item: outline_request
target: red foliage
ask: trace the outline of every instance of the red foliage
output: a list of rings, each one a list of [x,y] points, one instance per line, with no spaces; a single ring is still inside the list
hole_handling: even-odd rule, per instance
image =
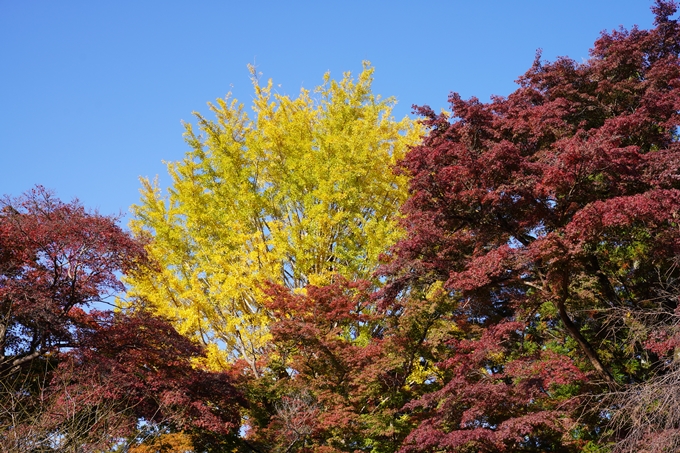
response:
[[[51,351],[74,346],[74,327],[91,322],[84,308],[124,289],[116,274],[144,259],[143,247],[120,228],[113,218],[89,213],[76,202],[64,204],[42,187],[38,187],[19,199],[6,198],[0,202],[0,373],[5,373]]]
[[[219,434],[234,434],[240,423],[238,406],[242,403],[227,374],[202,371],[192,364],[191,359],[201,356],[202,350],[180,334],[167,322],[145,312],[135,313],[131,315],[93,312],[92,316],[97,322],[97,328],[79,331],[79,347],[62,353],[59,366],[52,379],[51,387],[56,394],[55,417],[74,411],[87,411],[93,406],[107,403],[117,408],[117,414],[92,425],[92,431],[118,425],[123,431],[109,434],[131,434],[139,419],[183,430],[203,430]]]
[[[496,97],[487,103],[450,94],[451,114],[437,114],[428,107],[417,107],[431,133],[404,158],[401,169],[411,176],[410,197],[403,208],[408,236],[393,248],[390,261],[381,270],[391,281],[381,293],[383,307],[397,308],[422,303],[419,293],[435,282],[442,281],[450,299],[457,302],[450,316],[464,327],[440,361],[448,379],[442,388],[407,406],[423,421],[410,436],[406,450],[499,451],[567,451],[598,430],[584,426],[576,436],[560,420],[568,414],[549,390],[550,386],[570,384],[573,392],[585,391],[583,369],[610,386],[644,378],[641,363],[602,335],[601,310],[619,307],[638,307],[655,297],[659,273],[677,275],[673,260],[680,250],[680,232],[677,227],[680,210],[680,146],[676,137],[680,121],[680,25],[669,17],[676,12],[675,2],[658,0],[655,5],[656,28],[649,30],[620,30],[602,34],[584,64],[563,57],[550,64],[537,57],[533,67],[519,79],[519,89],[506,98]],[[511,346],[497,335],[513,331],[518,338]],[[546,382],[533,363],[553,369]],[[499,363],[490,362],[495,347],[504,350]],[[637,366],[623,365],[636,360]]]
[[[567,415],[573,405],[566,401],[561,401],[552,394],[562,385],[583,383],[587,378],[569,359],[550,351],[542,351],[509,359],[506,355],[512,354],[524,326],[515,322],[504,322],[486,329],[478,340],[458,340],[451,343],[454,354],[440,365],[452,376],[442,388],[408,404],[413,416],[424,419],[419,427],[407,437],[401,451],[428,451],[439,448],[455,451],[466,448],[481,452],[531,450],[533,445],[549,451],[561,439],[561,433],[570,428],[573,422]]]
[[[202,350],[174,330],[168,322],[144,312],[118,313],[93,310],[91,305],[125,289],[117,275],[145,261],[144,247],[116,224],[116,219],[88,212],[76,202],[62,203],[41,186],[17,199],[6,198],[0,202],[0,385],[0,442],[19,451],[47,448],[80,449],[105,448],[136,429],[140,419],[167,428],[235,437],[239,424],[239,397],[226,373],[208,373],[193,366],[192,359],[202,354]]]
[[[362,282],[350,283],[339,278],[334,284],[324,287],[307,287],[306,294],[293,294],[289,289],[277,286],[270,287],[267,305],[274,318],[271,328],[273,339],[264,368],[270,371],[249,385],[260,389],[259,402],[253,401],[253,405],[262,405],[261,419],[253,412],[248,439],[264,451],[280,449],[290,451],[354,451],[372,448],[394,451],[408,431],[398,417],[405,400],[404,385],[414,358],[414,351],[409,351],[394,338],[386,336],[385,313],[378,312],[371,299],[368,284]]]

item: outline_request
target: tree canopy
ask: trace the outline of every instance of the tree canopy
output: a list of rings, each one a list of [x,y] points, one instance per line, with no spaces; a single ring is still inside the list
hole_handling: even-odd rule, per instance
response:
[[[236,100],[222,99],[210,105],[215,121],[196,113],[200,133],[187,123],[186,140],[191,148],[183,161],[167,164],[173,181],[167,196],[148,180],[143,180],[142,203],[134,207],[133,231],[140,237],[153,237],[146,250],[157,265],[129,278],[133,295],[143,298],[155,312],[173,318],[179,331],[210,345],[214,366],[223,368],[226,361],[244,357],[253,367],[268,339],[269,313],[263,309],[261,284],[277,282],[297,291],[310,284],[329,284],[336,273],[351,279],[370,278],[377,265],[379,255],[399,237],[395,214],[406,195],[406,176],[394,176],[392,167],[418,139],[421,129],[408,118],[396,122],[391,115],[394,98],[382,99],[371,92],[373,70],[367,63],[355,81],[348,72],[337,82],[326,73],[323,84],[312,92],[303,89],[296,99],[275,92],[271,81],[262,87],[253,71],[254,94],[252,119]]]
[[[165,320],[143,311],[114,312],[100,309],[104,300],[124,289],[117,275],[146,261],[143,245],[121,229],[113,218],[86,211],[78,202],[63,203],[40,186],[21,197],[0,199],[0,452],[21,453],[29,451],[100,451],[119,444],[127,437],[134,439],[141,422],[159,429],[185,430],[189,433],[207,432],[233,438],[239,425],[241,401],[227,374],[208,372],[195,367],[194,362],[202,357],[204,350],[181,335]]]
[[[403,451],[580,451],[592,440],[604,441],[609,417],[621,401],[603,407],[596,404],[603,394],[668,373],[669,347],[650,350],[649,340],[655,335],[628,321],[645,311],[673,313],[677,306],[676,296],[661,296],[661,288],[678,278],[680,188],[678,130],[680,119],[680,26],[671,16],[677,9],[673,2],[658,1],[653,9],[656,16],[653,30],[618,30],[600,35],[588,60],[580,63],[565,57],[549,63],[538,56],[532,68],[518,80],[520,87],[506,98],[496,97],[486,104],[475,98],[465,100],[455,93],[450,95],[451,113],[436,113],[427,107],[418,108],[430,133],[400,163],[410,177],[410,195],[404,206],[406,237],[392,249],[393,261],[382,270],[392,279],[383,293],[383,302],[395,306],[417,304],[428,288],[441,288],[455,308],[441,315],[450,317],[458,329],[438,363],[447,378],[431,393],[407,405],[421,421],[405,441]],[[589,404],[602,410],[580,415],[573,403],[590,394]],[[643,438],[659,437],[668,426],[649,427]]]
[[[0,355],[0,374],[11,374],[33,359],[75,345],[74,329],[81,325],[85,308],[124,289],[115,272],[125,271],[143,258],[143,246],[121,230],[111,218],[90,214],[77,203],[63,203],[46,190],[39,187],[18,199],[6,198],[0,202]]]

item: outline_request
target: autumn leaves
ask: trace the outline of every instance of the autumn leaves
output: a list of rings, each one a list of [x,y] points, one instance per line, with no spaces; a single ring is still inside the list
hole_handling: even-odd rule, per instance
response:
[[[654,29],[618,31],[599,37],[588,61],[534,62],[513,94],[487,103],[451,95],[451,112],[441,114],[419,107],[420,121],[392,118],[393,101],[371,94],[372,68],[367,65],[355,79],[349,74],[293,97],[278,94],[255,78],[252,113],[232,99],[217,100],[209,118],[196,113],[197,125],[187,124],[185,137],[190,149],[184,160],[167,165],[173,182],[167,192],[145,179],[129,235],[108,219],[53,200],[42,190],[4,203],[0,218],[1,369],[7,379],[0,437],[17,436],[6,421],[17,415],[22,429],[87,449],[118,447],[139,452],[169,447],[194,451],[369,452],[568,452],[676,450],[680,411],[662,393],[677,383],[679,213],[680,31],[673,2],[658,1]],[[88,304],[119,285],[115,273],[124,271],[127,299],[114,313],[88,310]],[[67,395],[81,400],[76,411],[56,425],[42,415],[63,412]]]
[[[255,96],[252,117],[234,100],[220,100],[211,107],[215,121],[197,114],[199,132],[187,124],[186,140],[192,149],[183,161],[168,165],[174,184],[166,197],[145,179],[142,203],[134,208],[133,231],[140,236],[154,236],[147,249],[157,266],[130,275],[131,294],[150,303],[156,312],[176,320],[179,331],[210,346],[212,366],[219,367],[238,358],[248,361],[254,372],[259,373],[257,362],[270,340],[270,315],[263,305],[263,285],[275,283],[299,292],[309,284],[320,285],[330,283],[338,274],[352,280],[371,278],[380,256],[399,235],[396,219],[398,208],[406,196],[406,176],[395,176],[391,169],[423,132],[411,119],[395,121],[391,116],[392,99],[382,100],[370,93],[373,69],[366,65],[356,81],[348,74],[339,82],[326,77],[324,85],[310,93],[304,89],[296,99],[272,93],[272,83],[261,87],[254,77]]]

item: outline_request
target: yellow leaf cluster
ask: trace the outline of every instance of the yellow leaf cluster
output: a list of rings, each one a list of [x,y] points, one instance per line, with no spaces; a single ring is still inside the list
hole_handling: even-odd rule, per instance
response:
[[[215,120],[196,113],[197,127],[187,123],[185,137],[191,149],[182,161],[167,164],[173,183],[165,196],[156,183],[142,178],[142,201],[133,207],[134,219],[130,225],[136,235],[153,237],[147,249],[156,266],[127,277],[131,295],[147,302],[157,312],[175,320],[178,330],[211,346],[209,364],[217,368],[236,357],[246,358],[253,367],[268,337],[269,315],[261,304],[264,282],[275,282],[301,292],[307,284],[328,284],[337,273],[349,279],[370,278],[379,257],[401,234],[395,223],[399,207],[406,196],[406,177],[393,174],[392,166],[423,133],[419,125],[407,118],[397,122],[391,115],[394,99],[382,99],[371,92],[373,69],[367,62],[356,81],[347,72],[341,81],[332,80],[327,73],[323,84],[312,92],[302,89],[297,99],[273,92],[271,80],[263,87],[253,73],[254,97],[251,117],[242,105],[228,97],[209,105]]]
[[[167,433],[147,440],[143,443],[131,446],[128,451],[130,453],[194,453],[194,446],[189,435],[182,433]]]

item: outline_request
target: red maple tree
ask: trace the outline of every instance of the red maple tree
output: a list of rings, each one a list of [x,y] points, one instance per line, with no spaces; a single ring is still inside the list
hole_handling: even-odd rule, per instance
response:
[[[0,374],[11,373],[36,358],[66,347],[74,347],[74,329],[87,319],[83,309],[125,289],[115,273],[126,270],[137,261],[143,259],[143,246],[120,229],[112,218],[88,213],[78,202],[63,203],[41,186],[17,199],[6,198],[0,202]]]
[[[680,115],[680,25],[669,17],[676,12],[675,2],[658,0],[654,7],[655,29],[622,29],[601,35],[583,64],[564,57],[550,64],[537,57],[532,68],[518,80],[520,87],[506,98],[497,96],[487,103],[450,94],[451,113],[438,114],[427,107],[418,108],[430,133],[402,162],[402,170],[411,176],[410,197],[403,208],[408,235],[391,251],[391,260],[381,271],[392,280],[382,292],[383,305],[397,307],[419,304],[428,288],[441,284],[455,308],[449,313],[459,330],[439,356],[443,374],[442,388],[407,406],[422,422],[406,441],[404,451],[422,451],[440,448],[449,451],[576,451],[601,434],[606,420],[582,416],[577,424],[571,417],[573,397],[646,380],[663,358],[641,355],[642,345],[627,346],[631,331],[619,328],[616,339],[609,336],[607,310],[640,309],[656,298],[660,274],[678,276],[673,261],[680,249],[677,221],[680,209],[680,150],[677,137]]]
[[[95,310],[91,305],[124,290],[119,274],[145,262],[144,247],[117,225],[115,219],[86,211],[78,202],[62,203],[41,186],[16,199],[7,197],[0,202],[0,442],[3,452],[19,452],[49,449],[75,449],[89,451],[108,447],[135,433],[140,421],[170,430],[185,430],[190,433],[235,437],[238,429],[240,399],[227,374],[201,371],[191,361],[202,354],[202,350],[176,332],[168,322],[143,311],[118,312]]]
[[[397,320],[377,307],[372,297],[371,286],[368,282],[349,282],[338,276],[335,282],[323,287],[308,286],[305,294],[294,294],[289,288],[270,286],[266,305],[273,317],[271,328],[272,339],[262,366],[265,374],[259,377],[247,376],[245,386],[251,402],[247,440],[261,451],[317,452],[395,451],[413,426],[403,417],[402,406],[417,393],[421,382],[410,382],[421,355],[427,354],[422,348],[423,331],[432,328],[432,322],[421,316],[417,321],[405,313]]]

